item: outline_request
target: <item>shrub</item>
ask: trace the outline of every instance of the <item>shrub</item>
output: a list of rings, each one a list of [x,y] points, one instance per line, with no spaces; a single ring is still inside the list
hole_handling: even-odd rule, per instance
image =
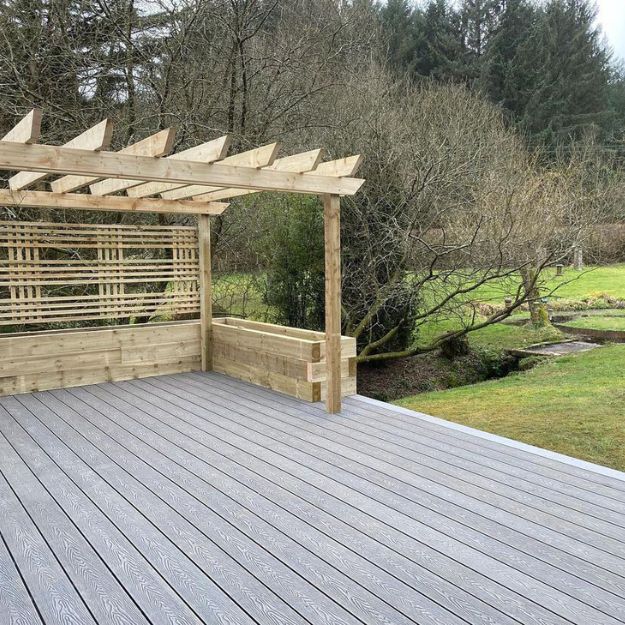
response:
[[[449,360],[454,360],[455,358],[469,354],[470,350],[469,342],[467,336],[462,336],[458,337],[451,337],[442,343],[440,349],[442,355]]]
[[[272,211],[269,221],[271,225],[260,239],[258,244],[261,252],[266,260],[266,277],[262,287],[264,302],[277,311],[277,322],[291,326],[316,330],[324,328],[324,268],[323,215],[321,206],[317,198],[301,196],[295,197],[277,197],[266,210]]]
[[[529,356],[519,360],[518,365],[519,371],[527,371],[547,361],[549,359],[541,356]]]

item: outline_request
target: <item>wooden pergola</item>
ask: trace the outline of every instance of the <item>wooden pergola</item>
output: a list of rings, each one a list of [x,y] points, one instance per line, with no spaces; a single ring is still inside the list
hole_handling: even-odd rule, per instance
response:
[[[198,215],[202,369],[210,370],[212,366],[212,298],[210,252],[210,215],[221,215],[228,206],[227,199],[264,191],[312,194],[322,196],[324,208],[325,264],[325,352],[327,367],[327,408],[329,412],[339,412],[341,407],[341,291],[340,230],[340,197],[355,194],[365,181],[353,177],[361,162],[360,155],[322,163],[322,150],[318,149],[277,159],[278,146],[277,142],[227,157],[229,138],[225,136],[173,154],[174,129],[165,129],[117,152],[108,151],[112,133],[112,122],[105,120],[83,132],[62,146],[40,145],[41,111],[34,109],[0,140],[0,169],[16,172],[9,180],[8,188],[0,189],[0,206],[16,206],[58,209],[186,214]]]

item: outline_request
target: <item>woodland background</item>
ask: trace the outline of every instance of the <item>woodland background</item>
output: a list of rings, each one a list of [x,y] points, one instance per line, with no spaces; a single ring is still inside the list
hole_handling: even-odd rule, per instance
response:
[[[614,60],[595,21],[594,4],[588,0],[430,0],[426,2],[354,0],[0,0],[0,134],[35,105],[44,109],[43,142],[60,144],[107,116],[115,120],[114,150],[165,127],[177,127],[177,151],[229,132],[236,152],[279,140],[284,154],[324,146],[330,159],[361,152],[366,160],[360,174],[368,180],[362,194],[342,202],[344,332],[357,337],[361,362],[392,359],[455,345],[465,335],[528,307],[535,323],[541,322],[545,267],[571,262],[574,249],[582,249],[586,259],[599,264],[625,260],[624,188],[625,126],[625,69]],[[323,270],[322,215],[317,198],[288,198],[264,194],[236,201],[213,225],[217,310],[315,329],[323,326]],[[41,218],[41,211],[1,209],[3,219]],[[422,327],[437,320],[447,329],[451,319],[454,327],[423,338]],[[138,217],[94,213],[91,220],[135,222]],[[85,221],[85,214],[45,213],[50,219]]]

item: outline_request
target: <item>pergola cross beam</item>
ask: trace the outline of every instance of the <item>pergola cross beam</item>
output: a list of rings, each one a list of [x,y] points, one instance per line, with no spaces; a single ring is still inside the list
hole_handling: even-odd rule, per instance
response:
[[[172,160],[185,160],[209,163],[220,159],[227,148],[228,142],[226,137],[222,137],[221,139],[194,147],[179,153],[168,156],[165,159]],[[106,179],[90,186],[90,192],[94,195],[98,195],[102,196],[125,190],[129,190],[139,186],[143,186],[143,180],[117,179]]]
[[[158,182],[173,182],[192,185],[197,184],[207,186],[245,188],[254,190],[317,194],[354,195],[365,181],[360,179],[275,171],[215,163],[207,164],[188,161],[177,161],[106,152],[93,153],[78,149],[40,145],[26,145],[14,143],[0,142],[0,170],[26,170],[50,174],[67,174],[100,178],[130,178]]]
[[[100,197],[82,193],[78,194],[70,193],[58,194],[53,192],[33,191],[28,190],[16,191],[5,189],[0,189],[0,206],[25,207],[97,211],[186,214],[197,215],[221,215],[230,204],[221,202],[211,202],[175,201],[156,198],[132,198],[121,196],[114,196]]]
[[[304,173],[312,171],[318,166],[321,160],[323,153],[323,149],[318,149],[307,152],[293,155],[281,158],[264,168],[275,171],[282,171],[298,173]],[[194,196],[194,201],[215,201],[209,198],[215,195],[221,195],[231,198],[256,193],[258,192],[254,190],[244,189],[212,189],[208,191],[204,188],[205,192]]]
[[[264,168],[269,166],[275,161],[279,147],[279,143],[273,143],[227,157],[220,161],[220,164],[254,168]],[[212,187],[208,187],[201,185],[190,185],[162,193],[161,196],[166,199],[186,199],[211,191],[216,190]]]
[[[88,129],[76,137],[65,144],[64,147],[76,148],[86,150],[99,151],[109,147],[112,136],[113,126],[111,120],[106,119],[101,122]],[[21,190],[45,178],[48,174],[25,171],[22,171],[9,179],[9,186],[11,190]]]
[[[168,153],[172,150],[175,136],[175,129],[167,128],[120,150],[117,154],[130,156],[161,157]],[[75,191],[81,188],[97,182],[106,176],[97,175],[93,176],[76,174],[75,170],[71,170],[71,175],[65,176],[53,182],[51,186],[54,192],[61,193]]]
[[[177,160],[188,160],[206,163],[210,163],[224,159],[226,157],[231,140],[229,135],[225,135],[219,138],[185,150],[167,157],[168,159]],[[140,198],[159,194],[170,190],[179,188],[182,185],[174,183],[156,183],[152,182],[129,187],[125,191],[131,197]]]
[[[279,159],[272,165],[266,168],[281,171],[289,171],[303,173],[308,172],[314,175],[330,175],[340,177],[347,177],[355,175],[362,161],[362,157],[359,155],[321,163],[322,150],[313,150],[313,151]],[[218,201],[258,193],[256,190],[226,188],[199,195],[194,197],[195,201]]]

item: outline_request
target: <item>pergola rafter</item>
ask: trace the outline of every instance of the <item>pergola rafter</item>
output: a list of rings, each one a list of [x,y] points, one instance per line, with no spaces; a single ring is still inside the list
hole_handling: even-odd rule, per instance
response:
[[[323,154],[323,149],[318,149],[307,152],[281,158],[263,168],[267,170],[302,173],[310,172],[316,169],[321,161]],[[223,193],[230,197],[236,197],[258,192],[254,190],[244,189],[227,189],[211,188],[195,186],[186,188],[194,189],[193,198],[196,201],[213,201],[206,198],[215,193]],[[200,191],[199,195],[196,191]]]
[[[220,163],[224,165],[232,165],[251,168],[265,168],[271,165],[275,161],[279,148],[279,143],[273,143],[224,158]],[[161,197],[172,200],[177,199],[186,199],[214,190],[214,188],[200,185],[189,185],[180,187],[175,190],[171,190],[161,193]]]
[[[224,136],[172,155],[168,157],[169,159],[180,160],[188,160],[207,163],[210,163],[224,159],[226,157],[231,141],[229,135]],[[143,183],[138,185],[127,188],[126,192],[130,197],[139,198],[147,197],[160,194],[166,191],[179,188],[181,185],[174,183]]]
[[[203,298],[210,299],[209,215],[220,215],[227,206],[222,200],[264,191],[314,194],[324,198],[326,273],[326,356],[328,371],[327,407],[330,412],[339,412],[341,395],[340,352],[341,307],[340,302],[340,243],[339,228],[340,196],[355,194],[365,181],[354,177],[361,162],[359,155],[322,163],[322,150],[318,149],[277,159],[279,144],[273,143],[227,157],[229,138],[225,136],[170,155],[174,141],[174,129],[165,129],[116,152],[107,152],[113,126],[106,120],[87,130],[61,147],[37,144],[40,132],[41,113],[34,109],[0,140],[0,169],[16,172],[9,180],[9,188],[0,189],[0,205],[82,210],[177,213],[198,215],[204,262],[200,278]],[[202,345],[204,366],[210,369],[211,331],[211,302],[202,302]],[[49,182],[50,191],[41,190],[48,176],[58,176]],[[37,190],[27,189],[37,182]]]
[[[308,172],[313,175],[328,175],[340,177],[347,177],[355,175],[362,162],[362,157],[358,155],[327,162],[321,162],[322,149],[279,159],[272,166],[265,168],[280,171],[291,171],[301,173]],[[219,201],[256,193],[256,190],[227,188],[213,191],[193,197],[194,201]],[[318,152],[318,158],[315,157]]]
[[[39,140],[41,129],[41,123],[42,115],[40,109],[33,109],[16,124],[1,140],[5,141],[29,144],[35,143]]]

